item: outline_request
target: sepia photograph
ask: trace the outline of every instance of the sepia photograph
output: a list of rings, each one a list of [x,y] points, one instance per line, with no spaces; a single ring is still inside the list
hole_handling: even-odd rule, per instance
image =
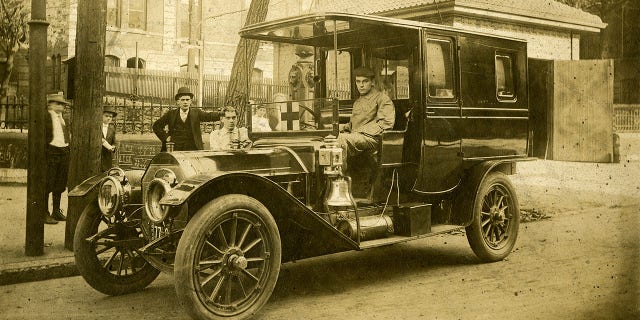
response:
[[[421,319],[432,320],[527,319],[640,319],[640,0],[0,0],[0,218],[0,319],[196,319],[207,320],[274,319]]]

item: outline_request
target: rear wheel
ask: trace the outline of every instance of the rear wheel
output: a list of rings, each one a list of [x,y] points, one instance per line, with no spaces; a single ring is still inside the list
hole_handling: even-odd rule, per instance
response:
[[[502,172],[492,172],[487,175],[481,183],[473,203],[473,221],[466,229],[467,239],[474,253],[484,262],[492,262],[501,260],[509,255],[515,244],[518,233],[520,218],[519,207],[514,188],[508,178]]]
[[[87,283],[95,289],[105,294],[114,295],[129,293],[141,290],[151,283],[158,275],[160,271],[151,266],[141,255],[139,250],[145,243],[140,226],[140,219],[133,214],[129,215],[120,212],[109,218],[104,217],[99,210],[97,204],[92,204],[85,209],[79,219],[74,236],[74,252],[76,265],[80,273]]]
[[[267,208],[255,199],[244,195],[233,194],[220,197],[203,206],[190,221],[184,231],[177,248],[174,272],[178,299],[192,317],[199,319],[244,319],[253,315],[265,304],[275,287],[281,264],[281,244],[278,228]]]

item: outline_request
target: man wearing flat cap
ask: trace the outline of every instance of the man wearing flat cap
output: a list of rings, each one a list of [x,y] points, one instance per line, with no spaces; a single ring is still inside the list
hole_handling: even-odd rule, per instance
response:
[[[52,193],[52,213],[47,213],[44,222],[48,224],[56,224],[67,219],[60,207],[61,195],[65,190],[67,185],[69,165],[69,133],[64,119],[62,113],[65,107],[70,104],[64,98],[62,93],[47,94],[47,112],[45,114],[45,154],[47,165],[46,183],[47,203],[48,207],[48,194]]]
[[[103,106],[103,119],[101,127],[102,137],[101,160],[101,171],[103,172],[112,168],[113,164],[113,155],[116,149],[116,141],[115,128],[112,123],[113,119],[118,115],[113,106]]]
[[[195,150],[203,150],[202,133],[200,127],[200,122],[207,121],[216,121],[220,120],[220,114],[217,112],[205,112],[199,109],[190,109],[194,95],[188,87],[180,87],[175,97],[176,103],[179,108],[171,110],[167,112],[153,123],[153,131],[162,143],[162,147],[161,151],[167,151],[166,142],[174,142],[174,150],[178,151]],[[169,128],[165,132],[165,127]]]

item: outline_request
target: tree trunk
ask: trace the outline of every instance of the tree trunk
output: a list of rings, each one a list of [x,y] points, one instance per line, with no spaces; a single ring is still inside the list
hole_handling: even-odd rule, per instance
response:
[[[104,63],[106,25],[105,19],[106,9],[106,1],[84,0],[78,0],[78,12],[76,49],[75,96],[73,113],[69,178],[68,186],[72,188],[80,183],[85,179],[100,172],[100,156],[102,135],[101,131],[103,94],[105,90]],[[84,208],[74,199],[69,199],[68,217],[66,222],[65,245],[66,249],[72,249],[73,237],[78,218]]]
[[[3,97],[7,95],[10,80],[14,65],[14,58],[16,53],[19,46],[16,44],[14,50],[12,50],[7,54],[7,58],[5,66],[5,71],[3,75],[3,77],[0,83],[0,97]]]
[[[238,122],[239,126],[245,126],[246,113],[251,73],[248,72],[253,69],[258,51],[259,47],[259,41],[241,38],[237,47],[232,68],[230,81],[227,88],[227,92],[225,98],[225,105],[230,106],[235,106],[237,110]],[[268,10],[269,0],[252,0],[247,15],[245,22],[245,26],[265,21]]]

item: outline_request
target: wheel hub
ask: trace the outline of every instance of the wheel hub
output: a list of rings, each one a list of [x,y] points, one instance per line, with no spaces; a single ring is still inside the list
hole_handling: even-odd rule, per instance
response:
[[[246,269],[248,265],[248,263],[247,259],[243,256],[241,256],[233,254],[229,258],[229,265],[237,269]]]
[[[505,218],[505,215],[503,210],[501,210],[496,206],[492,206],[491,211],[491,222],[494,224],[498,224],[504,222]]]
[[[244,257],[244,253],[238,248],[229,248],[223,257],[224,265],[227,271],[231,272],[234,271],[246,269],[248,265],[248,260]]]

